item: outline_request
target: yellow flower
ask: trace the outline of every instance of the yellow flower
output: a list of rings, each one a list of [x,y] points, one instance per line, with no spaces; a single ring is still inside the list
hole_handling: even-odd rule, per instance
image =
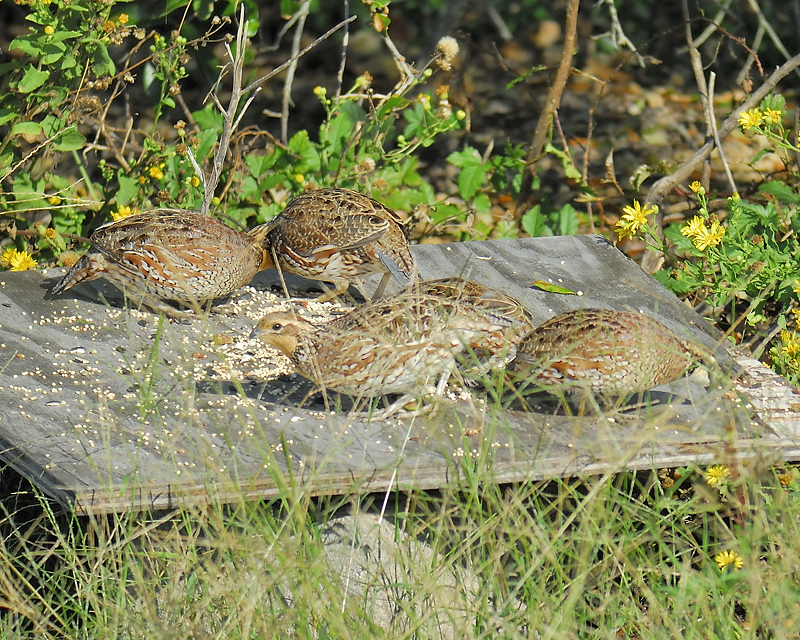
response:
[[[65,251],[59,255],[57,259],[59,264],[64,267],[68,268],[73,266],[77,263],[81,256],[77,253],[73,251]]]
[[[693,238],[693,242],[696,248],[701,251],[705,251],[707,248],[719,245],[725,232],[724,228],[720,224],[718,220],[714,220],[711,225],[710,229],[706,229],[705,224],[697,236]]]
[[[782,117],[782,113],[780,110],[772,109],[766,109],[763,113],[763,120],[768,123],[777,124],[781,122]]]
[[[37,266],[37,262],[33,259],[31,254],[26,251],[19,251],[14,248],[8,248],[0,257],[0,263],[7,267],[11,271],[23,271],[33,269]]]
[[[52,26],[48,25],[44,27],[44,33],[47,35],[53,35],[55,30],[54,29]]]
[[[715,561],[721,571],[726,569],[729,565],[733,565],[735,569],[742,569],[744,562],[742,556],[731,550],[726,550],[719,553],[715,556]]]
[[[198,187],[200,184],[200,179],[196,176],[192,176],[190,179],[190,183],[192,187]]]
[[[297,183],[302,184],[305,182],[305,177],[302,173],[299,173],[295,174],[294,178]]]
[[[124,206],[120,206],[118,211],[112,211],[110,215],[114,221],[119,220],[132,214],[134,211],[131,207],[122,205]]]
[[[57,196],[52,196],[48,198],[49,205],[50,204],[56,206],[60,204],[61,202],[61,198]]]
[[[731,477],[730,471],[725,465],[713,465],[706,470],[704,477],[707,483],[711,486],[715,486],[728,481]]]
[[[797,338],[796,333],[783,330],[780,335],[782,344],[781,352],[788,356],[793,357],[800,353],[800,339]]]
[[[698,216],[694,216],[694,218],[681,229],[681,234],[690,238],[694,238],[701,234],[706,232],[704,219]]]
[[[164,175],[160,168],[155,166],[149,169],[149,176],[157,180],[161,180],[164,176]]]
[[[116,26],[114,22],[109,20],[109,21],[104,22],[103,27],[102,27],[105,32],[109,33],[114,30]]]
[[[755,108],[741,113],[738,119],[738,122],[744,131],[754,127],[760,125],[763,121],[763,114],[759,109]]]
[[[129,17],[128,15],[123,13],[118,18],[118,22],[121,24],[125,24],[129,21]]]
[[[647,216],[658,212],[658,207],[654,206],[651,207],[648,201],[643,207],[638,200],[634,200],[633,207],[629,205],[623,208],[623,214],[619,222],[616,224],[615,229],[619,236],[620,240],[627,236],[632,238],[639,230],[643,226],[647,224]]]
[[[689,186],[692,191],[697,194],[701,195],[705,195],[705,189],[699,181],[693,181]]]
[[[10,262],[13,256],[15,256],[17,252],[16,248],[11,247],[5,250],[0,257],[0,264],[5,267],[10,267]]]
[[[56,235],[56,232],[54,228],[47,228],[44,233],[44,237],[48,239],[55,239]]]

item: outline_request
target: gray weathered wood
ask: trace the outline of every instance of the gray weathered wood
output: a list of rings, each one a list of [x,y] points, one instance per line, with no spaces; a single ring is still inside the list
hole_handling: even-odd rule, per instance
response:
[[[767,455],[790,460],[800,457],[800,422],[795,395],[784,381],[755,360],[735,357],[744,373],[732,388],[707,390],[687,378],[653,392],[643,408],[618,414],[613,423],[602,417],[566,416],[558,401],[543,394],[531,411],[500,410],[491,402],[445,404],[431,417],[372,424],[326,410],[319,404],[297,406],[310,387],[301,380],[283,379],[265,385],[256,379],[215,383],[193,373],[199,342],[217,332],[249,333],[253,321],[215,315],[188,324],[170,323],[151,314],[140,316],[99,303],[99,294],[114,298],[114,288],[90,282],[55,300],[45,293],[61,270],[0,274],[0,457],[49,494],[82,513],[173,507],[187,504],[271,496],[297,485],[314,495],[401,488],[433,488],[455,483],[470,466],[485,465],[499,482],[708,462],[733,456]],[[715,349],[720,338],[711,327],[602,238],[585,236],[414,247],[423,278],[463,275],[520,299],[539,322],[570,308],[596,306],[644,312],[657,318],[677,333]],[[530,288],[534,280],[549,280],[585,295],[567,297]],[[277,276],[271,271],[258,276],[257,286],[276,287]],[[724,370],[733,371],[733,359],[721,348],[716,352]],[[293,291],[318,285],[290,278]]]

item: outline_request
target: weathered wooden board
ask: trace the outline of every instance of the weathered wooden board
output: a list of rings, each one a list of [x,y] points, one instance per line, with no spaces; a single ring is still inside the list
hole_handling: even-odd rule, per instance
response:
[[[49,494],[82,513],[172,507],[194,503],[274,495],[293,485],[317,495],[399,488],[432,488],[454,483],[470,466],[486,465],[498,482],[705,462],[734,455],[800,459],[800,417],[797,398],[783,380],[755,360],[737,358],[744,373],[731,385],[704,387],[688,377],[651,393],[641,408],[620,413],[614,419],[568,416],[558,401],[542,393],[528,411],[507,410],[490,400],[445,402],[434,416],[369,424],[342,413],[329,412],[316,398],[299,406],[310,386],[300,379],[210,381],[199,374],[195,359],[198,340],[208,349],[209,336],[223,332],[247,335],[253,320],[215,315],[187,324],[167,322],[151,314],[131,312],[97,302],[101,293],[113,297],[114,288],[90,282],[55,300],[45,293],[60,271],[0,273],[0,457]],[[585,236],[414,247],[423,278],[463,275],[521,299],[538,322],[570,308],[597,306],[648,313],[678,333],[716,349],[718,337],[711,327],[602,238]],[[550,280],[584,295],[567,297],[530,288],[534,280]],[[256,287],[277,287],[277,276],[271,271],[258,276]],[[721,348],[717,358],[727,372],[736,368],[732,358]],[[290,278],[290,288],[297,291],[318,285]]]

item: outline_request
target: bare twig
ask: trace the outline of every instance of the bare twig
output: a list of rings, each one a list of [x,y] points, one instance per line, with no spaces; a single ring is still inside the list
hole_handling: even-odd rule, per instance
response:
[[[357,16],[352,16],[342,21],[300,51],[288,61],[277,67],[272,71],[251,83],[244,88],[242,93],[248,93],[257,87],[263,84],[283,71],[288,68],[294,59],[299,59],[319,44],[333,35],[337,31],[357,18]]]
[[[612,46],[616,49],[624,47],[629,49],[636,57],[640,67],[644,68],[645,64],[644,60],[635,46],[626,35],[619,19],[615,3],[615,0],[599,0],[598,6],[604,4],[608,5],[608,9],[611,20],[611,30],[609,35],[612,42]]]
[[[238,123],[237,114],[239,103],[243,94],[242,87],[242,73],[247,43],[248,22],[244,18],[244,4],[241,5],[240,17],[235,44],[235,52],[231,51],[230,46],[226,43],[227,52],[231,61],[229,64],[232,71],[232,81],[231,94],[227,110],[222,110],[224,116],[222,130],[219,141],[218,147],[215,153],[211,173],[205,182],[204,189],[204,197],[200,212],[207,215],[216,190],[228,151],[232,132]],[[251,101],[252,97],[246,104],[239,115],[239,120]],[[197,164],[193,156],[189,153],[191,161],[197,172]],[[224,68],[220,75],[220,80],[227,69]],[[221,107],[215,96],[215,102]],[[198,176],[202,177],[202,173],[198,172]]]
[[[347,52],[349,44],[349,25],[345,24],[342,43],[342,50],[339,69],[337,76],[337,83],[335,95],[336,99],[340,99],[343,86],[343,77],[346,65],[347,56]],[[349,4],[348,0],[344,0],[344,17],[346,21],[349,17]]]
[[[708,104],[708,119],[711,125],[711,129],[718,152],[726,173],[732,193],[738,191],[723,150],[719,136],[719,133],[716,124],[716,120],[714,112],[713,102],[716,74],[711,71],[708,86],[709,95]]]
[[[580,0],[569,0],[565,24],[565,39],[560,63],[554,81],[550,87],[544,107],[540,115],[526,159],[526,167],[524,173],[515,215],[515,222],[519,224],[524,213],[527,208],[532,189],[533,167],[535,162],[540,158],[546,142],[553,115],[558,107],[571,70],[577,36],[577,22]]]
[[[690,47],[699,48],[714,32],[718,31],[718,26],[729,11],[732,0],[726,0],[721,4],[718,12],[698,37],[691,42]]]
[[[765,32],[763,25],[759,24],[751,46],[752,52],[748,54],[747,61],[737,76],[735,84],[740,85],[748,75],[753,64],[757,60],[755,54],[757,54],[760,48]]]
[[[82,236],[63,232],[58,234],[62,237],[73,241],[88,244],[92,244],[91,240]],[[14,234],[19,236],[30,237],[40,237],[41,233],[33,229],[26,230],[15,230]]]
[[[767,20],[760,8],[759,3],[755,0],[748,0],[748,4],[753,12],[757,15],[759,21],[759,25],[762,26],[769,36],[777,50],[788,59],[790,58],[790,54],[780,39],[778,35]]]
[[[297,54],[299,50],[304,27],[309,11],[310,0],[304,0],[296,14],[297,18],[297,24],[292,42],[291,57],[291,63],[288,68],[283,90],[282,95],[281,126],[281,139],[284,144],[288,144],[288,127],[289,109],[291,105],[291,91],[298,61]]]

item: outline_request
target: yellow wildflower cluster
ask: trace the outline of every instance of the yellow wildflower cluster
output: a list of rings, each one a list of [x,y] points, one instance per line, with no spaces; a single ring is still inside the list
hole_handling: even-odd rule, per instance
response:
[[[629,205],[623,208],[623,214],[619,222],[616,224],[615,229],[621,240],[627,237],[633,238],[636,233],[643,227],[647,225],[647,217],[658,212],[658,206],[651,206],[648,201],[643,207],[640,202],[635,200],[632,207]]]
[[[681,229],[681,234],[692,239],[693,243],[698,250],[703,251],[710,247],[714,247],[719,245],[726,231],[715,218],[709,227],[706,226],[705,219],[699,216],[696,216]]]
[[[26,251],[19,251],[15,248],[8,248],[0,256],[0,264],[11,271],[23,271],[33,269],[37,266],[37,261],[33,259],[31,254]]]
[[[755,108],[749,110],[743,111],[738,118],[739,125],[745,130],[765,124],[780,124],[783,113],[778,109],[763,109]]]

